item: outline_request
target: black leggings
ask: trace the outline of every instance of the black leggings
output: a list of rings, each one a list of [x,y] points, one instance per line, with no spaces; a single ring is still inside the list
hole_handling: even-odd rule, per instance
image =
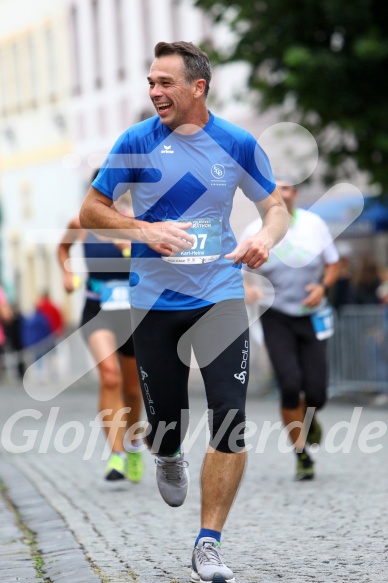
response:
[[[261,317],[261,321],[263,329],[265,342],[281,392],[282,407],[286,409],[295,409],[299,406],[300,392],[304,393],[307,406],[319,409],[323,407],[326,401],[326,394],[328,374],[327,355],[327,341],[317,339],[309,316],[293,317],[269,308]]]
[[[180,311],[149,311],[132,308],[132,321],[135,352],[147,415],[150,426],[147,439],[154,453],[169,455],[178,450],[188,429],[189,417],[188,381],[191,351],[192,347],[204,381],[208,405],[212,448],[227,453],[242,451],[244,444],[245,404],[249,373],[249,339],[247,315],[243,300],[228,300],[204,308]]]

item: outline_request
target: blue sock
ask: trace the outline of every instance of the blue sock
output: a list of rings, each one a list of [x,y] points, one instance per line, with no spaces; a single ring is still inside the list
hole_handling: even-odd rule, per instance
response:
[[[219,544],[221,541],[221,532],[209,529],[203,528],[201,528],[200,532],[195,542],[195,547],[196,547],[200,538],[205,537],[210,537],[215,539]]]

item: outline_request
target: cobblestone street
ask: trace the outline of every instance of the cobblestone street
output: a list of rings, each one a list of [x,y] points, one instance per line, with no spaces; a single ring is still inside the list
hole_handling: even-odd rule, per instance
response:
[[[94,429],[89,424],[96,418],[97,390],[86,385],[73,386],[51,401],[33,401],[18,384],[2,386],[0,472],[1,487],[0,582],[117,583],[189,583],[192,546],[199,528],[199,476],[206,439],[204,424],[205,401],[198,387],[192,390],[190,436],[202,427],[196,438],[187,443],[186,457],[190,465],[191,486],[187,500],[181,508],[171,509],[162,500],[157,490],[152,456],[145,451],[146,474],[141,484],[104,482],[104,444],[101,432],[93,449]],[[251,394],[248,404],[249,454],[245,477],[223,533],[223,556],[235,573],[237,583],[255,583],[362,582],[381,583],[388,581],[388,409],[331,401],[320,416],[326,432],[320,450],[314,454],[317,475],[313,482],[293,482],[295,460],[292,452],[284,453],[286,441],[279,425],[278,405],[275,395],[260,397]]]

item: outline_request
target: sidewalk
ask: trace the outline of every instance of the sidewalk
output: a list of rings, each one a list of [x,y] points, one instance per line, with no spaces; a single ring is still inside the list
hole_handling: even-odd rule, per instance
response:
[[[206,436],[203,429],[188,447],[187,458],[190,464],[191,489],[182,508],[172,509],[162,501],[156,487],[152,456],[145,452],[146,474],[141,484],[109,483],[103,480],[105,461],[101,460],[105,445],[101,433],[92,448],[97,402],[96,389],[85,385],[73,386],[54,399],[45,402],[31,399],[20,385],[1,386],[0,508],[2,519],[0,529],[0,582],[7,583],[18,581],[32,583],[189,583],[191,550],[199,528],[199,477]],[[325,440],[315,456],[317,477],[313,482],[297,483],[293,481],[294,454],[279,452],[285,445],[278,422],[278,404],[274,396],[259,398],[252,394],[248,403],[249,436],[246,442],[251,445],[245,477],[223,533],[223,554],[236,575],[236,583],[301,583],[388,582],[388,409],[366,407],[355,409],[352,404],[330,402],[320,416],[325,428]],[[191,435],[196,430],[205,410],[205,401],[196,389],[191,398]],[[351,428],[335,424],[350,421],[353,416]],[[379,451],[366,453],[369,447]],[[25,452],[9,453],[18,448]]]

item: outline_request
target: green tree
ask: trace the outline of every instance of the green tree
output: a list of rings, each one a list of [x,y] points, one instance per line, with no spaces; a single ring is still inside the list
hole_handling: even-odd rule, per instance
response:
[[[327,179],[349,175],[349,160],[353,160],[358,168],[369,173],[371,182],[388,193],[388,97],[385,93],[388,89],[388,2],[381,0],[196,0],[196,5],[209,12],[214,21],[227,24],[235,34],[236,41],[233,46],[216,51],[211,55],[220,62],[245,61],[250,65],[249,87],[260,92],[260,108],[266,108],[292,100],[295,105],[294,119],[310,130],[318,142],[320,153],[328,163]]]

